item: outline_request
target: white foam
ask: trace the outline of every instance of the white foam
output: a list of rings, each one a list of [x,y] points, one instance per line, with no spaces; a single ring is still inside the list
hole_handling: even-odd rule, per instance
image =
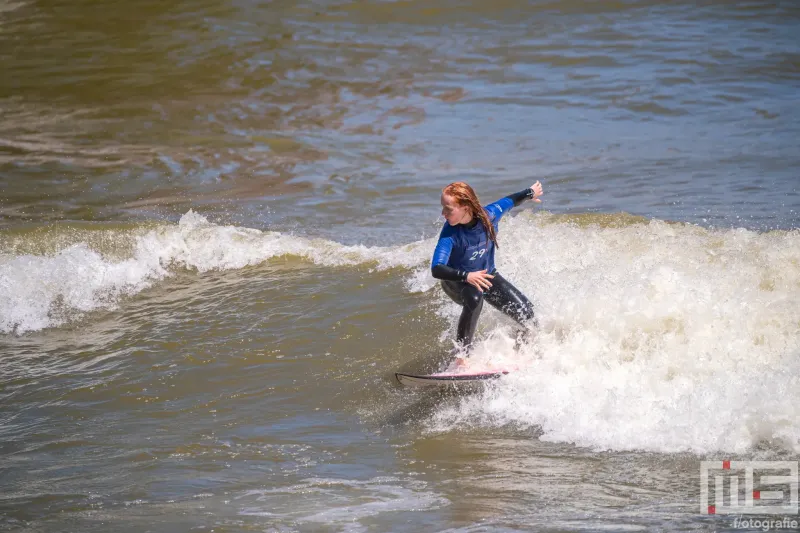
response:
[[[545,439],[607,449],[639,449],[659,451],[741,452],[768,441],[774,447],[800,451],[800,231],[759,233],[742,230],[711,230],[656,221],[619,227],[579,226],[542,215],[521,214],[504,218],[499,235],[498,269],[533,300],[542,328],[534,344],[515,354],[509,321],[486,305],[473,360],[495,366],[517,366],[521,369],[489,388],[484,396],[467,398],[455,408],[443,408],[431,421],[431,430],[441,431],[467,423],[495,426],[509,424],[542,428]],[[202,271],[240,268],[289,254],[326,266],[369,264],[379,269],[407,268],[406,285],[410,291],[429,291],[440,313],[451,321],[441,337],[452,340],[460,309],[443,294],[429,274],[428,264],[435,243],[433,239],[392,247],[345,246],[332,242],[212,223],[190,211],[176,224],[138,234],[128,258],[111,260],[83,241],[50,255],[0,254],[0,331],[21,333],[56,326],[99,308],[115,307],[125,295],[133,295],[182,268]]]
[[[248,491],[235,498],[241,507],[240,514],[250,516],[264,516],[264,506],[272,510],[278,509],[297,522],[312,525],[324,524],[351,531],[367,531],[371,529],[361,522],[365,519],[405,511],[416,511],[437,509],[450,504],[449,500],[430,490],[426,481],[402,479],[392,476],[384,476],[366,480],[355,480],[312,478],[292,486]],[[295,499],[302,494],[304,505],[298,506]]]
[[[434,432],[467,424],[541,426],[545,439],[604,449],[711,452],[720,450],[742,452],[764,442],[800,453],[800,231],[760,234],[744,230],[710,231],[691,226],[669,225],[659,221],[619,228],[581,227],[569,224],[534,224],[526,214],[505,221],[500,233],[499,270],[533,299],[543,328],[534,344],[513,355],[507,321],[492,310],[482,317],[483,340],[477,343],[473,363],[508,365],[512,360],[523,368],[487,390],[484,396],[466,398],[458,406],[441,410],[430,423]],[[444,314],[455,320],[458,309],[439,294]]]
[[[123,260],[109,259],[82,241],[51,255],[26,255],[0,254],[0,333],[22,333],[60,325],[80,317],[92,310],[115,307],[123,296],[136,294],[159,280],[172,275],[176,268],[186,268],[200,271],[238,269],[284,255],[298,256],[322,265],[337,266],[374,263],[377,268],[410,267],[425,261],[429,252],[423,242],[395,247],[344,246],[331,241],[306,239],[276,232],[267,232],[241,227],[216,225],[191,210],[181,217],[179,224],[157,228],[137,236],[130,258]]]

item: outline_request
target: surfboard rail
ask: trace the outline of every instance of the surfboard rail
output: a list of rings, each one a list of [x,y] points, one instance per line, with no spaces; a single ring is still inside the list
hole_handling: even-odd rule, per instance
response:
[[[445,373],[417,375],[397,372],[395,376],[399,383],[405,386],[441,386],[465,384],[497,379],[509,373],[507,370],[498,370],[496,371],[488,371],[468,373],[449,374]]]

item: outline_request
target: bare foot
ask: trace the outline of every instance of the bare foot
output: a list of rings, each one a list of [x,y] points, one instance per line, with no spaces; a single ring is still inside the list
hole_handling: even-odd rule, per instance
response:
[[[468,365],[466,358],[461,357],[457,357],[454,361],[454,364],[455,368],[460,369],[466,369]]]

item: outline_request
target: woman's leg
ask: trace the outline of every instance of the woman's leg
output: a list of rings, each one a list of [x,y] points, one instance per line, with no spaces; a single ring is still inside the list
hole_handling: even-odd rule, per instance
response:
[[[483,293],[473,286],[463,282],[449,281],[441,281],[442,287],[446,294],[454,301],[463,307],[458,324],[456,340],[460,344],[465,347],[471,346],[479,317],[482,309],[483,299]]]
[[[492,287],[484,293],[485,298],[488,303],[516,321],[524,326],[528,326],[529,321],[533,320],[532,325],[536,325],[532,303],[527,299],[523,293],[497,272],[495,272],[493,280],[491,278]]]

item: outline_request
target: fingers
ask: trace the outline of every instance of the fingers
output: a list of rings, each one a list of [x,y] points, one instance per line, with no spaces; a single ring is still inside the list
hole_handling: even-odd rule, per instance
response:
[[[533,196],[532,200],[537,203],[541,203],[541,201],[538,197],[543,195],[543,189],[541,184],[538,180],[529,188],[533,191]]]
[[[476,278],[469,283],[482,292],[492,287],[492,284],[487,280],[483,278]]]
[[[477,278],[475,281],[475,286],[478,288],[482,290],[491,288],[492,284],[485,278]]]
[[[493,278],[496,276],[489,274],[487,274],[487,270],[485,269],[483,270],[475,272],[485,278]]]
[[[481,271],[479,271],[479,278],[481,282],[487,285],[487,288],[492,286],[492,284],[487,280],[492,279],[496,276],[489,274],[487,274],[485,269]]]
[[[489,274],[485,273],[488,271],[484,270],[474,272],[470,274],[467,281],[482,292],[484,289],[488,289],[492,287],[492,285],[489,279],[493,279],[494,275]]]

